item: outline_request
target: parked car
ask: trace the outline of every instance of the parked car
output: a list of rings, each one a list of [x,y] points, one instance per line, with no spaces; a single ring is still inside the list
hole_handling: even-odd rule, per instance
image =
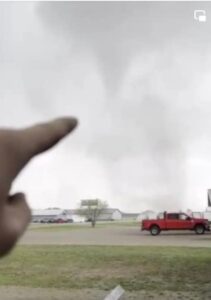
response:
[[[73,219],[68,219],[67,218],[66,223],[73,223],[74,222]]]
[[[40,223],[48,223],[48,219],[42,219],[41,218]]]
[[[64,219],[60,218],[59,219],[55,219],[55,223],[65,223],[66,221]]]
[[[154,235],[158,235],[161,231],[172,230],[191,230],[195,231],[196,234],[204,234],[205,231],[209,231],[210,227],[208,219],[191,217],[186,214],[181,212],[177,213],[169,213],[166,212],[158,214],[158,215],[156,219],[148,219],[142,220],[141,225],[141,230],[145,230],[150,231],[151,235],[156,236]]]

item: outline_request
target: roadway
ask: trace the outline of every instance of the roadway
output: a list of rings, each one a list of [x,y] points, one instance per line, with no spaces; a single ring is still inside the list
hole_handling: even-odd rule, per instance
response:
[[[202,235],[197,235],[193,232],[187,231],[173,231],[161,232],[161,234],[157,236],[151,236],[149,232],[141,232],[138,226],[111,226],[113,225],[105,226],[100,226],[93,229],[88,225],[82,225],[75,228],[69,224],[65,227],[64,225],[50,225],[34,228],[30,228],[24,235],[19,243],[23,245],[75,245],[125,245],[148,246],[174,246],[197,247],[211,247],[211,233],[206,233]]]

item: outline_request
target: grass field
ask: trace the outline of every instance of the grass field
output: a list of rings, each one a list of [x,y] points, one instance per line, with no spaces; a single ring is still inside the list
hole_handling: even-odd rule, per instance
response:
[[[89,228],[87,229],[92,229],[91,223],[72,223],[70,224],[31,224],[29,228],[29,230],[38,231],[67,231],[71,230]],[[99,228],[112,227],[132,227],[137,226],[135,227],[139,228],[139,222],[132,221],[124,222],[110,222],[106,221],[108,222],[98,222],[95,227],[95,229]]]
[[[87,228],[91,228],[91,226],[87,226],[86,224],[42,224],[40,225],[30,225],[29,229],[27,230],[38,231],[51,231],[49,232],[56,231],[67,231],[81,229]]]
[[[201,299],[210,299],[203,296],[211,290],[211,249],[199,248],[175,248],[167,247],[109,246],[19,246],[11,255],[0,261],[0,285],[5,286],[9,285],[14,286],[40,287],[49,288],[53,287],[60,289],[76,289],[97,288],[103,290],[109,290],[120,284],[126,291],[138,291],[142,290],[155,291],[162,294],[163,290],[188,292],[196,291],[202,295]]]

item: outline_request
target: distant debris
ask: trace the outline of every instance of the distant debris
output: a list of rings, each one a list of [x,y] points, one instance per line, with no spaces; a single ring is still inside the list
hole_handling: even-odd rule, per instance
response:
[[[120,297],[124,294],[125,290],[119,285],[117,287],[112,290],[109,294],[110,295],[105,296],[107,297],[103,299],[105,300],[116,300],[120,299]]]

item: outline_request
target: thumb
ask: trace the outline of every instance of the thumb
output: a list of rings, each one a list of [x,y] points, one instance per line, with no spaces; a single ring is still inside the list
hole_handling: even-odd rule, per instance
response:
[[[24,194],[22,193],[18,193],[13,195],[8,198],[8,203],[5,207],[2,218],[1,223],[2,233],[0,237],[0,256],[7,254],[13,247],[16,243],[20,236],[22,235],[30,221],[31,217],[31,213]]]

